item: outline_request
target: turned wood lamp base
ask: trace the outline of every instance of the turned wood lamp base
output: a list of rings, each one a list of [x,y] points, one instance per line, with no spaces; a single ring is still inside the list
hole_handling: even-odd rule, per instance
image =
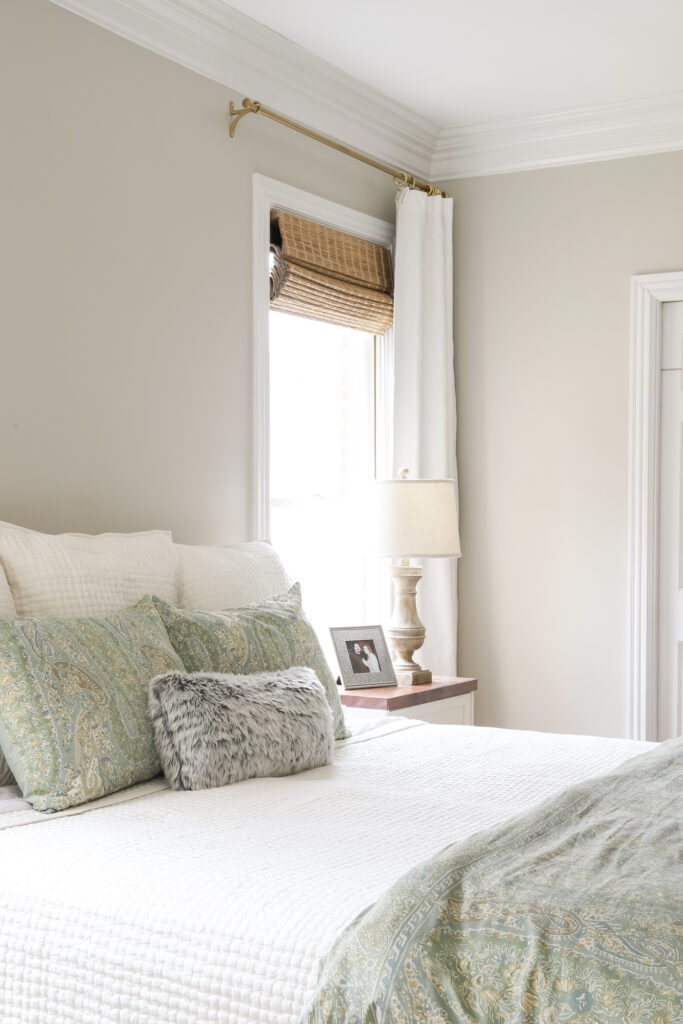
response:
[[[394,655],[393,667],[399,685],[418,685],[432,682],[432,674],[430,670],[422,668],[414,659],[413,654],[423,645],[426,633],[425,627],[419,618],[416,605],[416,596],[417,586],[422,576],[422,566],[412,565],[404,558],[400,564],[391,564],[390,571],[394,588],[394,603],[392,619],[387,632],[387,638]]]

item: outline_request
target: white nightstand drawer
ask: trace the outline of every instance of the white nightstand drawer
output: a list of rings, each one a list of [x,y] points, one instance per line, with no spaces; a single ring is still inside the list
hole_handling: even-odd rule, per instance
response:
[[[474,694],[470,693],[440,700],[388,713],[393,716],[400,716],[417,719],[435,724],[449,724],[472,725],[474,721]]]

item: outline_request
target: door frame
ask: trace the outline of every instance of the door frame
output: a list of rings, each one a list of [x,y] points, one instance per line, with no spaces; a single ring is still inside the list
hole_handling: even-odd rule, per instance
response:
[[[652,740],[657,736],[658,557],[661,382],[662,303],[672,301],[683,301],[683,271],[633,276],[631,283],[631,328],[629,426],[629,514],[627,656],[630,701],[629,706],[629,734],[633,739]]]

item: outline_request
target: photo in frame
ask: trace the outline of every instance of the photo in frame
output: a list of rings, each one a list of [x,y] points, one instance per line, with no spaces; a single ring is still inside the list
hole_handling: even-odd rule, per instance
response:
[[[390,655],[381,626],[372,626],[344,627],[330,629],[340,669],[341,678],[346,689],[387,686],[396,686],[397,683]]]

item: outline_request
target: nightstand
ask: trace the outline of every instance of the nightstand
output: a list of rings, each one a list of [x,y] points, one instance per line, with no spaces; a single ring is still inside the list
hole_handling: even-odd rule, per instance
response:
[[[472,725],[474,717],[474,694],[477,688],[476,678],[444,677],[435,676],[431,684],[343,690],[340,696],[342,706],[367,709],[383,712],[387,716],[394,715],[413,718],[436,724],[451,724]]]

